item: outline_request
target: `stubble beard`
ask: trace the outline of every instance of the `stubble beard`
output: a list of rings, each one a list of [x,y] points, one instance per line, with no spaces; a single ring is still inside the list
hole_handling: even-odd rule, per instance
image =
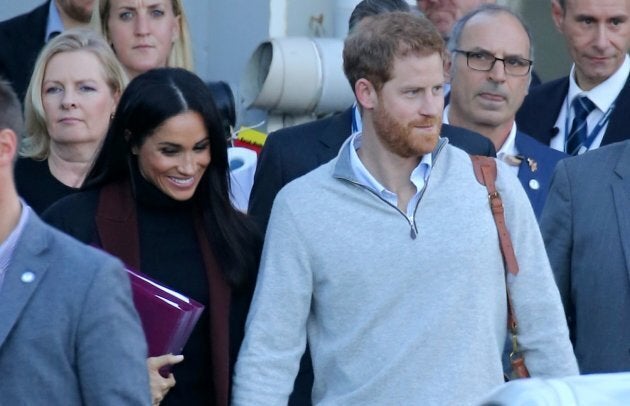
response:
[[[79,6],[75,6],[71,1],[66,0],[60,2],[61,6],[66,14],[72,19],[81,23],[86,24],[90,22],[92,13],[92,10],[87,10]],[[92,6],[97,8],[97,5]]]

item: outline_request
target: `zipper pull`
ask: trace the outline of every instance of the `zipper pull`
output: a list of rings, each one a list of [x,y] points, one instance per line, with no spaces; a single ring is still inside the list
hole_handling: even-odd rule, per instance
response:
[[[415,230],[414,230],[413,226],[411,226],[410,233],[410,235],[411,239],[415,240],[417,235],[416,234]]]

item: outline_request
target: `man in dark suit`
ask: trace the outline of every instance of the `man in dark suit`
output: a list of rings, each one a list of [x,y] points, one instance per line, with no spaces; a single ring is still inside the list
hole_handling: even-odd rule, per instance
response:
[[[146,405],[151,402],[145,356],[147,349],[141,325],[132,301],[129,280],[120,262],[106,254],[84,245],[44,224],[30,208],[19,199],[14,185],[13,170],[22,130],[20,103],[8,83],[0,81],[0,347],[0,403],[8,405],[27,404],[100,405]]]
[[[527,93],[530,80],[533,52],[531,44],[531,35],[523,20],[508,8],[488,3],[466,15],[455,24],[447,48],[451,55],[451,93],[450,104],[445,110],[444,121],[479,132],[491,140],[496,148],[498,157],[513,167],[514,174],[518,176],[538,217],[542,210],[555,164],[566,155],[539,142],[527,134],[516,129],[515,114]]]
[[[531,91],[525,100],[516,117],[519,127],[543,143],[557,150],[580,154],[607,144],[630,138],[628,114],[630,110],[630,59],[627,55],[630,45],[630,3],[626,0],[607,0],[604,7],[600,0],[552,0],[552,16],[558,30],[563,34],[574,63],[569,76],[546,83]],[[580,118],[580,111],[584,111],[585,117]],[[579,143],[571,144],[576,136]],[[585,124],[585,129],[580,131]]]
[[[36,59],[40,51],[48,40],[63,30],[89,23],[94,0],[50,0],[30,11],[0,23],[0,72],[0,76],[9,81],[18,95],[20,100],[23,100],[28,86]]]
[[[553,178],[547,202],[540,221],[542,233],[551,265],[562,299],[575,352],[581,372],[585,374],[607,372],[630,371],[630,140],[603,147],[578,157],[566,159],[559,163]]]

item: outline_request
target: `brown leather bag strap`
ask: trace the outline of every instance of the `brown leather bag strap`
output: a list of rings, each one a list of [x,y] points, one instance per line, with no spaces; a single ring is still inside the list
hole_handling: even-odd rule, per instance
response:
[[[479,183],[486,186],[490,205],[496,225],[499,237],[501,251],[505,262],[506,270],[515,276],[519,271],[518,265],[509,233],[506,226],[503,206],[501,197],[499,193],[496,189],[495,182],[497,175],[496,162],[493,158],[482,156],[471,156],[475,175]]]
[[[471,155],[474,172],[478,182],[486,187],[488,194],[489,202],[498,233],[500,242],[500,247],[505,266],[506,289],[507,303],[507,311],[508,315],[507,320],[508,328],[512,336],[512,351],[510,358],[515,377],[522,378],[529,377],[529,373],[526,366],[523,358],[519,351],[517,341],[517,320],[513,308],[512,301],[507,281],[508,272],[514,275],[518,274],[519,270],[510,236],[505,221],[504,210],[501,197],[499,193],[496,189],[495,181],[497,176],[496,162],[494,158]]]
[[[474,172],[478,182],[487,187],[489,201],[495,222],[499,237],[501,250],[505,265],[506,273],[506,288],[508,315],[508,327],[512,334],[516,335],[517,323],[516,318],[514,314],[511,297],[507,284],[507,271],[515,275],[519,271],[510,236],[505,223],[503,204],[500,195],[496,189],[495,181],[497,176],[496,162],[493,158],[482,156],[471,156],[473,164]]]

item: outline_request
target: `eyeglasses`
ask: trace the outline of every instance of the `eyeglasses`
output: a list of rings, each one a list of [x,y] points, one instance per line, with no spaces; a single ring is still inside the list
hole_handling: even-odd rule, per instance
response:
[[[523,58],[515,56],[509,56],[505,58],[498,58],[489,52],[481,51],[467,51],[456,49],[453,52],[464,54],[467,59],[467,66],[473,70],[482,71],[488,71],[492,70],[497,60],[503,62],[505,73],[512,76],[526,76],[530,71],[533,61]]]

